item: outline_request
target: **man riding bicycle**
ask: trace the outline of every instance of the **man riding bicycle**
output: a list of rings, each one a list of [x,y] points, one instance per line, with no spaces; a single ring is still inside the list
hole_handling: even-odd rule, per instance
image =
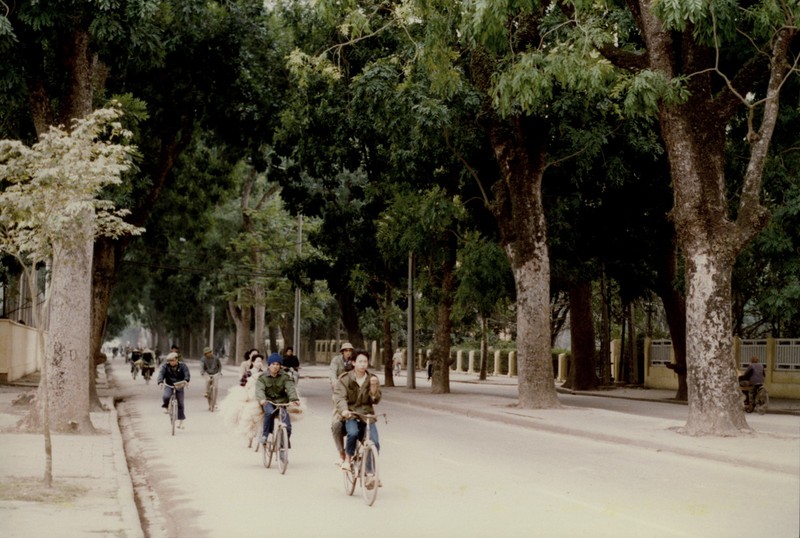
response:
[[[175,390],[178,406],[178,428],[183,428],[183,422],[186,418],[184,408],[184,397],[185,389],[188,385],[190,380],[190,373],[188,367],[183,363],[178,361],[178,354],[173,352],[167,355],[167,362],[163,364],[160,370],[157,382],[161,388],[163,385],[162,406],[166,414],[171,395]],[[174,387],[175,383],[181,381],[185,381],[186,385],[182,388],[176,390]]]
[[[745,391],[745,406],[747,407],[752,399],[754,405],[756,401],[756,396],[760,387],[763,386],[765,377],[764,374],[764,365],[760,364],[757,356],[752,356],[750,362],[751,362],[744,374],[738,377],[740,384],[743,388],[747,388],[749,385],[750,390]]]
[[[274,404],[292,403],[298,407],[300,403],[291,375],[282,369],[282,356],[278,353],[272,353],[267,360],[267,371],[261,374],[256,381],[256,398],[265,413],[262,434],[260,443],[265,444],[274,427],[275,412],[276,408]],[[287,430],[288,436],[291,437],[291,421],[288,413],[284,413],[284,420]]]
[[[201,361],[201,376],[209,375],[209,377],[206,381],[205,392],[204,396],[207,398],[209,394],[214,375],[221,373],[222,366],[220,360],[213,355],[213,351],[211,347],[205,347],[203,351],[204,355]]]
[[[354,369],[340,375],[334,388],[334,400],[336,412],[345,422],[344,427],[347,436],[345,446],[346,457],[342,465],[342,470],[350,470],[352,459],[355,453],[357,440],[363,437],[367,424],[353,417],[353,413],[366,414],[374,414],[374,405],[379,403],[381,399],[381,393],[379,379],[367,371],[369,363],[369,353],[365,350],[360,350],[355,353]],[[380,449],[377,427],[375,423],[370,423],[370,436],[379,451]]]

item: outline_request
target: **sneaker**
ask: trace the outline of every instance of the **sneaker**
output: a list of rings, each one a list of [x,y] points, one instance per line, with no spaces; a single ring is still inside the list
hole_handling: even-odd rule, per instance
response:
[[[351,471],[351,467],[350,462],[347,461],[343,461],[340,466],[341,470],[346,471]]]
[[[268,438],[265,436],[261,436],[261,437],[259,440],[259,444],[263,444],[261,445],[267,444]]]

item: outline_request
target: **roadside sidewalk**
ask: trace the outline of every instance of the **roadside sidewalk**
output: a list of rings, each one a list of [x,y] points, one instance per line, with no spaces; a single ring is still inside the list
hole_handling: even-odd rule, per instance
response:
[[[97,431],[97,435],[73,435],[53,434],[52,439],[54,488],[47,490],[42,485],[45,466],[44,438],[42,434],[14,433],[12,428],[25,413],[27,406],[12,403],[23,394],[34,394],[39,380],[28,379],[17,385],[0,385],[0,535],[7,537],[67,536],[71,537],[112,536],[123,538],[141,538],[143,534],[134,500],[133,491],[113,402],[113,387],[109,387],[105,369],[98,367],[97,387],[101,400],[109,411],[91,413],[90,417]]]

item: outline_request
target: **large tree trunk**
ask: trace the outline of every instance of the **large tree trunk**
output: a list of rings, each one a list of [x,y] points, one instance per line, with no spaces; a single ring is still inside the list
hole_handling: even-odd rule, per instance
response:
[[[501,243],[509,259],[515,281],[517,296],[517,338],[519,406],[527,408],[559,408],[555,387],[551,354],[550,295],[550,269],[545,216],[541,190],[547,155],[549,125],[545,119],[517,116],[505,120],[497,116],[488,98],[495,59],[483,51],[475,51],[471,59],[471,71],[476,84],[484,93],[482,116],[499,168],[500,178],[492,187],[495,198],[491,208],[500,229]]]
[[[717,94],[714,90],[714,53],[694,42],[691,25],[681,35],[664,30],[654,11],[652,1],[639,0],[637,22],[647,47],[649,67],[669,80],[681,75],[693,74],[688,83],[690,95],[685,102],[678,104],[661,103],[660,124],[671,168],[675,200],[674,217],[679,240],[686,255],[687,311],[687,373],[689,416],[684,431],[691,435],[736,435],[747,427],[736,384],[735,362],[731,352],[732,323],[731,316],[731,273],[737,254],[766,224],[768,216],[760,201],[763,168],[777,117],[779,91],[789,69],[788,50],[798,31],[796,24],[783,26],[776,33],[771,44],[768,84],[758,127],[750,126],[751,153],[741,189],[735,221],[729,215],[725,162],[726,129],[733,112],[742,105],[741,98],[724,88]],[[740,69],[743,77],[732,82],[741,93],[758,89],[749,73],[758,69],[760,57]]]
[[[89,417],[90,409],[89,393],[90,367],[93,375],[94,361],[90,354],[91,316],[75,314],[91,312],[91,279],[87,277],[91,272],[92,256],[93,220],[87,208],[80,229],[73,229],[71,235],[64,244],[57,246],[53,259],[50,285],[53,289],[49,307],[49,326],[45,357],[47,368],[38,389],[38,402],[47,401],[50,429],[55,432],[94,433],[94,428]],[[35,406],[34,411],[38,416],[32,417],[31,426],[44,425],[42,406]]]
[[[390,316],[393,299],[393,287],[387,283],[381,309],[383,342],[384,353],[383,357],[385,386],[395,386],[393,377],[394,355],[393,336]]]
[[[588,281],[582,281],[571,284],[569,290],[569,305],[570,324],[572,339],[572,364],[565,387],[577,390],[591,390],[597,388],[598,380],[595,371],[595,346],[594,323],[592,312],[592,284]]]
[[[491,131],[492,145],[501,168],[502,178],[494,187],[496,202],[494,209],[501,233],[501,240],[509,258],[517,289],[517,330],[519,405],[526,408],[554,408],[559,406],[555,388],[550,345],[550,272],[548,246],[546,240],[546,225],[541,190],[541,185],[545,167],[546,143],[538,133],[547,131],[546,126],[531,119],[516,117],[509,126],[497,124]]]
[[[94,217],[91,209],[86,209],[75,221],[68,233],[54,248],[50,285],[53,290],[48,317],[48,335],[45,359],[48,363],[38,389],[38,405],[33,407],[27,422],[32,426],[63,432],[94,433],[90,417],[90,380],[95,376],[95,356],[91,349],[92,297],[91,280],[94,234]],[[60,51],[63,66],[69,75],[69,87],[67,95],[61,95],[59,120],[69,129],[71,120],[86,117],[92,110],[93,62],[90,49],[88,31],[79,27],[72,32]],[[35,113],[41,114],[50,107],[50,97],[41,85],[34,85],[30,99],[48,99],[33,106]],[[35,118],[35,124],[41,128],[47,128],[44,118]],[[47,401],[47,410],[40,404]]]

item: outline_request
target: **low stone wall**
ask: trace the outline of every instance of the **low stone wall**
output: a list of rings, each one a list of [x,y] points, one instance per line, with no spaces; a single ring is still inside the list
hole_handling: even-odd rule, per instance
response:
[[[39,359],[38,354],[37,331],[31,327],[9,320],[0,320],[0,382],[7,383],[15,381],[38,370]]]

